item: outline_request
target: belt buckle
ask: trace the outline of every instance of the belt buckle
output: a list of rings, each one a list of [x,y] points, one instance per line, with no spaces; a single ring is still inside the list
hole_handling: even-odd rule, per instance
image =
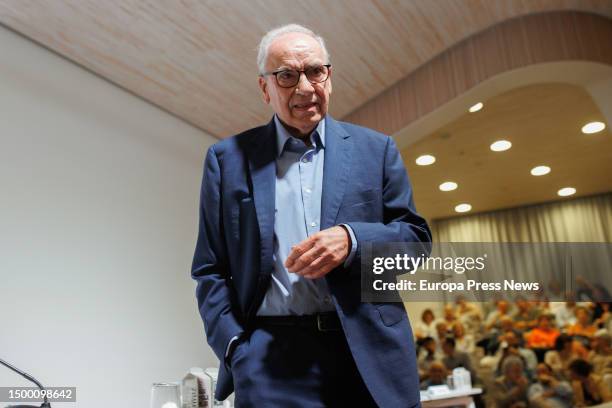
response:
[[[333,329],[326,327],[329,326],[325,324],[324,320],[325,320],[322,314],[317,314],[316,317],[317,323],[317,327],[318,331],[322,332],[326,332],[333,331]]]
[[[317,313],[317,329],[320,331],[327,331],[327,330],[323,325],[323,319],[321,319],[321,314],[319,313]]]

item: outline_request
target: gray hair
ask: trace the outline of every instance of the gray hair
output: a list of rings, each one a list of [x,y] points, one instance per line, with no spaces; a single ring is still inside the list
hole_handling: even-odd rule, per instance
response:
[[[324,39],[320,36],[316,35],[313,31],[303,26],[296,24],[288,24],[268,31],[262,38],[258,48],[257,63],[260,75],[265,72],[265,65],[267,60],[269,47],[274,40],[280,36],[289,33],[303,33],[308,35],[317,40],[323,50],[326,61],[326,63],[330,63],[330,57],[325,45]]]
[[[524,363],[523,361],[520,357],[512,355],[504,359],[504,360],[501,367],[501,372],[505,375],[511,367],[518,366],[520,366],[521,370],[524,370]]]

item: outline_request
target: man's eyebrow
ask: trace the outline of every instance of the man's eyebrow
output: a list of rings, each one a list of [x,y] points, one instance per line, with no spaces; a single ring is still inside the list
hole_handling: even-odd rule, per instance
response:
[[[284,65],[282,65],[278,67],[272,72],[278,72],[288,70],[298,70],[297,68]],[[323,66],[325,64],[318,62],[317,62],[305,65],[304,69],[306,70]]]

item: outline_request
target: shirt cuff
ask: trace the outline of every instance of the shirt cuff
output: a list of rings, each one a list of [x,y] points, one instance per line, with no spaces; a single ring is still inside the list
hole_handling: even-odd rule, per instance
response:
[[[342,226],[348,231],[351,241],[351,249],[345,261],[343,266],[345,268],[349,267],[353,260],[357,251],[357,243],[354,232],[353,231],[351,227],[347,224],[340,224],[340,226]]]
[[[233,337],[232,337],[228,343],[225,353],[224,358],[224,362],[225,366],[228,370],[229,372],[230,365],[228,359],[229,355],[230,357],[230,352],[234,343],[239,340],[240,336],[241,335],[237,335]]]
[[[232,337],[228,343],[227,347],[226,348],[225,354],[225,358],[227,358],[229,354],[229,352],[234,341],[238,340],[240,336],[239,335],[235,335],[237,336]]]

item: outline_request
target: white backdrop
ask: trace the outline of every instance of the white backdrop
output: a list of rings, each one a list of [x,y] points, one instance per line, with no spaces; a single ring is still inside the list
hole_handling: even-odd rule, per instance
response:
[[[122,407],[147,407],[151,382],[179,380],[189,367],[217,364],[205,340],[189,272],[197,228],[197,209],[203,154],[214,138],[0,26],[0,231],[0,356],[32,374],[47,386],[76,386],[78,407],[97,408]],[[26,381],[0,366],[0,386],[27,385]],[[53,403],[53,407],[76,406]]]

